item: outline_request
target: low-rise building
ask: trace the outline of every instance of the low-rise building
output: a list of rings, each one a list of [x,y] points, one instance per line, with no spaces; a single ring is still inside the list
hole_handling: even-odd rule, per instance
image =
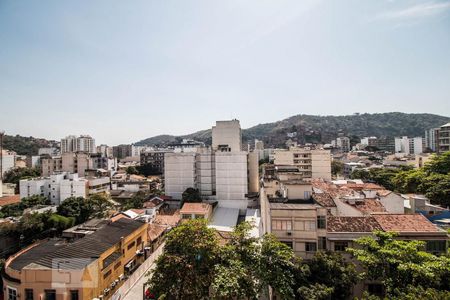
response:
[[[147,243],[147,224],[127,219],[122,219],[110,223],[94,232],[70,243],[60,239],[52,239],[38,242],[26,248],[9,258],[5,263],[4,271],[2,275],[4,292],[7,299],[81,299],[90,300],[96,298],[110,298],[116,289],[121,286],[127,275],[131,274],[143,259],[144,248]]]
[[[180,211],[181,218],[185,220],[192,219],[204,219],[209,220],[212,216],[212,205],[205,203],[184,203],[184,204]]]

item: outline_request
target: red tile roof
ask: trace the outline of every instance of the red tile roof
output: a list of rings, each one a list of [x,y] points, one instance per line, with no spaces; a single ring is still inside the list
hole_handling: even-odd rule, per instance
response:
[[[162,225],[153,224],[149,224],[148,226],[148,230],[147,230],[149,241],[153,241],[162,235],[164,231],[165,231],[167,227]]]
[[[345,217],[327,216],[327,231],[330,232],[372,232],[376,230],[382,230],[381,226],[376,221],[372,216],[360,217]]]
[[[8,196],[0,197],[0,206],[3,206],[11,204],[20,203],[20,195],[15,195],[11,196]]]
[[[206,203],[184,203],[184,204],[180,212],[182,214],[205,214],[211,209],[211,205]]]
[[[392,231],[401,233],[404,232],[440,232],[440,230],[424,216],[420,214],[392,214],[387,215],[374,215],[375,220],[378,222],[384,231]]]
[[[367,198],[360,202],[350,205],[354,207],[360,211],[365,214],[376,213],[382,212],[386,212],[385,208],[381,202],[375,199],[367,199]]]
[[[324,207],[336,207],[336,205],[333,199],[329,193],[313,193],[312,198],[320,205]]]

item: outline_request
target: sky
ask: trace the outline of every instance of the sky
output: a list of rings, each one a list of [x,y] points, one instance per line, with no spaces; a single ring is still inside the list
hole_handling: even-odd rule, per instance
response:
[[[0,0],[0,128],[10,134],[59,139],[70,134],[91,134],[97,142],[111,145],[134,142],[160,134],[186,134],[211,127],[216,120],[239,119],[243,128],[283,119],[296,114],[341,115],[395,111],[429,113],[450,116],[450,1],[420,1],[344,0],[340,1],[282,0],[237,0],[215,1],[209,0],[51,1]]]

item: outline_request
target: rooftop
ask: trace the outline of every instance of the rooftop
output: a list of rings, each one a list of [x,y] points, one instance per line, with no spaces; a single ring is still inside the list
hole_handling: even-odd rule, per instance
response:
[[[327,231],[330,232],[372,232],[376,230],[382,230],[381,226],[376,221],[373,217],[369,216],[365,217],[347,217],[327,216]]]
[[[214,214],[211,221],[210,220],[209,227],[210,227],[214,228],[219,231],[233,231],[233,228],[237,225],[239,216],[239,209],[228,208],[220,207],[219,207],[214,210]]]
[[[8,196],[0,197],[0,206],[3,206],[11,204],[20,203],[20,195],[15,195],[11,196]]]
[[[65,261],[64,265],[59,265],[58,268],[73,269],[82,269],[95,260],[104,252],[121,241],[121,238],[127,236],[145,224],[125,218],[110,223],[102,228],[91,234],[72,243],[66,243],[62,240],[52,239],[36,245],[14,259],[12,261],[9,266],[13,269],[20,271],[31,264],[33,268],[53,268],[55,263],[63,258]]]
[[[184,204],[180,212],[182,214],[205,214],[211,209],[211,205],[206,203],[184,203]]]
[[[395,214],[391,215],[374,215],[375,220],[378,222],[384,231],[393,231],[401,233],[404,232],[440,232],[440,230],[424,216],[420,214]]]

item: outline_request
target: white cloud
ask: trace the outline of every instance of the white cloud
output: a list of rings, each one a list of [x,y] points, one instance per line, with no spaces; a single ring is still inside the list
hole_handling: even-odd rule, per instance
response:
[[[443,12],[450,9],[450,2],[428,2],[409,7],[404,9],[384,12],[376,16],[375,19],[401,20],[415,19],[420,18],[429,17]]]

